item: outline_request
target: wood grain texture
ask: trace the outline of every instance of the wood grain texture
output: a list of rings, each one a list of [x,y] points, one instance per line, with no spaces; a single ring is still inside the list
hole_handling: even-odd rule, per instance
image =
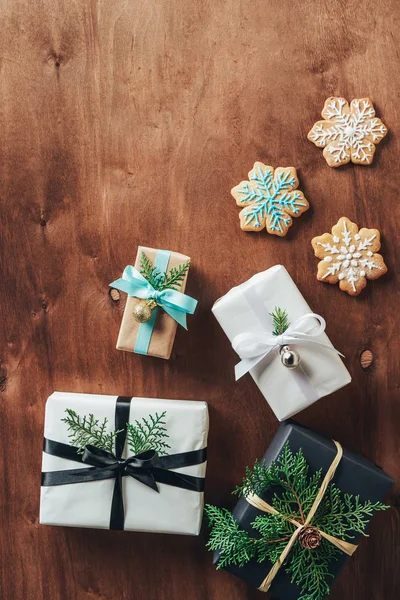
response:
[[[206,500],[230,507],[235,500],[229,494],[248,463],[262,455],[279,425],[249,376],[233,382],[234,353],[209,310],[214,300],[258,271],[280,262],[286,266],[313,309],[326,317],[331,341],[344,352],[353,383],[298,415],[299,421],[341,441],[348,448],[360,451],[392,475],[396,483],[389,501],[397,507],[376,516],[369,534],[332,590],[331,600],[396,600],[400,592],[399,489],[400,484],[398,294],[396,266],[399,262],[399,77],[400,7],[396,0],[379,1],[362,6],[358,1],[204,0],[40,0],[0,0],[0,237],[1,241],[0,334],[0,449],[4,459],[0,502],[1,594],[2,600],[177,600],[259,599],[261,594],[223,572],[216,573],[200,538],[44,527],[38,526],[42,434],[45,399],[54,390],[208,400],[211,422]],[[114,303],[107,287],[134,258],[139,244],[179,251],[193,257],[187,292],[201,300],[197,315],[190,319],[189,332],[179,330],[170,362],[114,350],[125,300]],[[238,209],[228,190],[242,180],[257,159],[276,166],[297,166],[302,189],[313,208],[294,223],[285,239],[239,231]],[[362,226],[380,228],[389,275],[369,285],[359,298],[350,298],[336,287],[316,282],[317,261],[311,249],[310,238],[327,231],[343,214]],[[329,95],[371,98],[390,133],[377,149],[373,166],[329,169],[319,150],[305,138]],[[368,347],[375,358],[367,372],[360,367],[360,353]]]

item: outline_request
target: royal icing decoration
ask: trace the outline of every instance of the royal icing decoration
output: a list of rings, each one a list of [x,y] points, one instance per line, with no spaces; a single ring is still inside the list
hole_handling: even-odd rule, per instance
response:
[[[310,207],[302,192],[296,189],[299,184],[295,167],[289,167],[285,168],[279,167],[275,169],[260,162],[256,162],[248,175],[250,181],[243,181],[231,190],[231,194],[235,198],[237,205],[246,207],[239,213],[241,229],[245,231],[259,231],[265,227],[270,234],[285,236],[292,223],[292,217],[298,217]]]
[[[313,239],[312,244],[315,254],[319,259],[317,279],[333,284],[339,283],[339,288],[353,296],[357,296],[365,287],[368,279],[377,279],[388,271],[381,255],[377,253],[380,248],[380,234],[378,230],[362,228],[359,232],[357,225],[343,216],[332,229],[332,234],[326,233]]]
[[[387,128],[380,119],[375,117],[375,111],[370,98],[354,99],[350,105],[344,98],[336,97],[331,97],[326,100],[322,114],[324,120],[316,122],[308,134],[307,138],[319,147],[324,148],[323,154],[329,166],[338,167],[351,161],[358,164],[368,165],[372,162],[375,151],[375,145],[379,143],[387,133]]]

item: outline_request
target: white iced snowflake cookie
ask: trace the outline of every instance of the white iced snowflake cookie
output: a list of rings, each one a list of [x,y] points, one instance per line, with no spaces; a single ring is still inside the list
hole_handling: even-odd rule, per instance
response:
[[[260,162],[256,162],[252,170],[248,173],[249,181],[243,181],[231,190],[231,194],[235,199],[238,206],[244,207],[239,214],[241,229],[245,231],[261,231],[265,226],[269,234],[284,236],[292,224],[292,217],[298,217],[309,208],[309,204],[302,192],[296,189],[299,184],[296,169],[292,167],[279,167],[275,169]]]
[[[375,151],[375,147],[385,136],[388,130],[381,120],[375,117],[375,111],[370,98],[352,99],[350,106],[344,98],[336,97],[330,97],[325,102],[324,108],[321,113],[324,120],[316,122],[308,134],[307,138],[319,147],[324,148],[323,154],[329,166],[338,167],[351,161],[358,164],[367,165],[371,164]]]
[[[367,279],[373,280],[379,278],[387,272],[387,268],[381,255],[377,253],[381,247],[379,230],[362,228],[359,232],[358,226],[343,216],[332,229],[332,233],[326,233],[311,240],[315,255],[321,260],[318,265],[317,280],[334,284],[339,283],[340,289],[355,297],[363,290],[367,283]]]

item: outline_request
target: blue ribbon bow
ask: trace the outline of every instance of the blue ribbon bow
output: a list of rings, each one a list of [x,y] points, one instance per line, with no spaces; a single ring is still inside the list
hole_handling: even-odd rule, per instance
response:
[[[193,314],[197,305],[197,300],[181,292],[172,289],[156,290],[148,280],[143,277],[135,267],[129,265],[125,268],[121,278],[111,283],[110,286],[125,292],[130,296],[146,300],[153,300],[168,314],[183,327],[187,329],[186,314]]]

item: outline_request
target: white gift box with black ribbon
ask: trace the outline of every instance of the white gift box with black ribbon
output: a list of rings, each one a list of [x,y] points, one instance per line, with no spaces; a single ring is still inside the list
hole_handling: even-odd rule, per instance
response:
[[[343,362],[324,331],[325,323],[323,318],[313,313],[287,271],[283,266],[279,265],[257,274],[242,284],[232,289],[224,296],[215,302],[212,311],[241,359],[235,370],[237,379],[249,372],[271,407],[277,418],[281,421],[294,415],[321,398],[332,393],[351,382],[351,377]],[[271,314],[277,307],[286,311],[290,322],[290,327],[282,336],[276,337],[272,336],[273,322]],[[300,356],[300,363],[297,368],[290,369],[282,364],[280,351],[285,344]]]
[[[207,439],[208,433],[208,405],[201,401],[185,401],[55,392],[47,400],[45,416],[40,517],[40,524],[199,535],[202,520]],[[69,436],[68,425],[61,420],[66,417],[66,409],[71,409],[81,416],[93,414],[100,423],[107,417],[106,433],[121,429],[111,453],[92,446],[87,446],[83,455],[78,453]],[[165,456],[151,449],[134,456],[128,447],[126,425],[163,412],[169,447]]]

